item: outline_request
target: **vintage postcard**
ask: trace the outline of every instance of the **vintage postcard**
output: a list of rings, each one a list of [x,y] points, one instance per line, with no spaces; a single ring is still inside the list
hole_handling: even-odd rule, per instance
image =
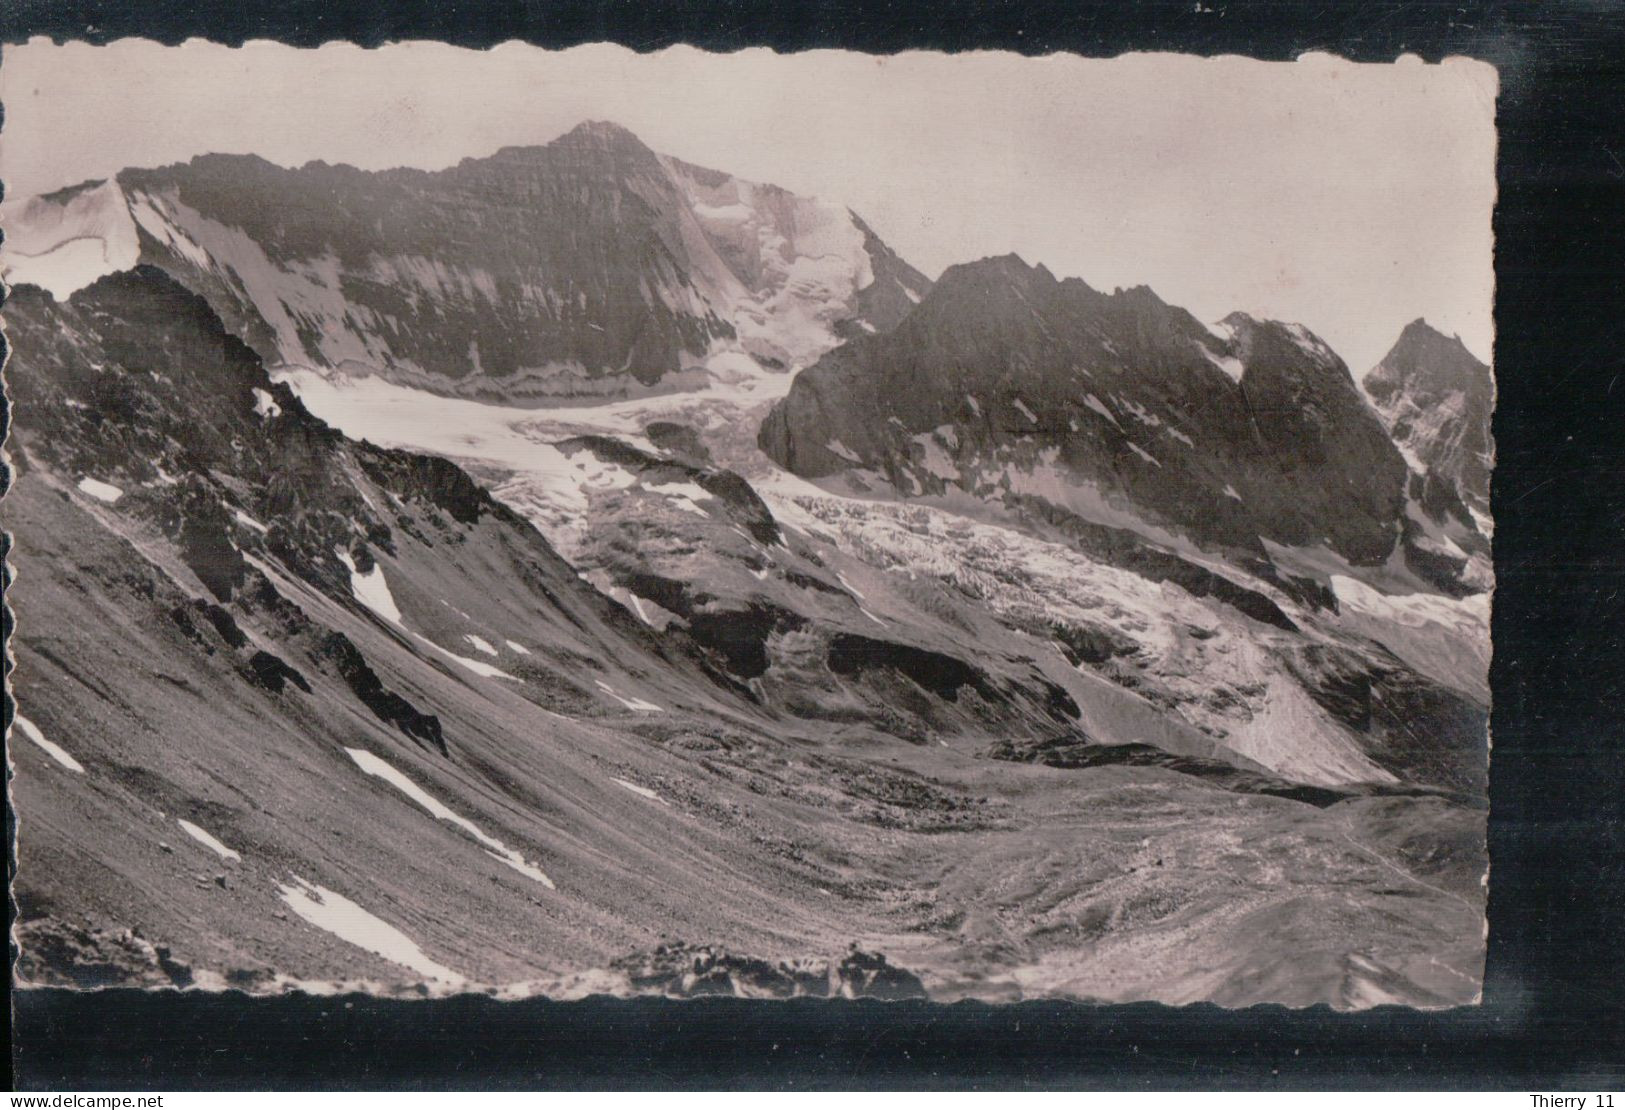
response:
[[[1485,63],[1054,55],[578,49],[115,44],[33,42],[6,49],[0,80],[10,491],[11,798],[17,815],[16,984],[555,998],[633,994],[1443,1007],[1477,1002],[1484,968],[1492,518],[1489,509],[1496,71]]]

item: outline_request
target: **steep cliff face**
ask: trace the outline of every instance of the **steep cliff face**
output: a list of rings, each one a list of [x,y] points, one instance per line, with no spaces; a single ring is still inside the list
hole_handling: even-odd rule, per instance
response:
[[[1491,420],[1494,404],[1494,383],[1490,368],[1470,353],[1457,337],[1446,337],[1419,318],[1407,326],[1389,352],[1364,378],[1365,388],[1401,449],[1412,459],[1414,468],[1425,478],[1449,487],[1446,496],[1456,498],[1484,522],[1488,522],[1490,473],[1493,463]]]
[[[32,199],[8,213],[7,275],[66,295],[100,275],[147,260],[197,290],[268,363],[377,374],[438,392],[521,403],[626,395],[704,385],[707,356],[740,351],[773,371],[807,364],[848,334],[887,326],[930,285],[847,210],[662,157],[619,126],[588,122],[543,147],[511,148],[437,172],[402,169],[376,173],[318,163],[287,170],[255,157],[211,155],[162,169],[128,170],[92,188]]]
[[[1127,515],[1202,543],[1263,554],[1262,540],[1297,546],[1326,545],[1355,564],[1381,564],[1395,549],[1404,502],[1405,464],[1335,353],[1301,327],[1233,315],[1211,329],[1143,287],[1106,295],[1010,256],[953,268],[891,333],[855,339],[803,372],[763,425],[759,443],[778,463],[807,478],[843,474],[856,483],[881,484],[907,497],[964,494],[1001,503],[1032,496],[1101,524]]]

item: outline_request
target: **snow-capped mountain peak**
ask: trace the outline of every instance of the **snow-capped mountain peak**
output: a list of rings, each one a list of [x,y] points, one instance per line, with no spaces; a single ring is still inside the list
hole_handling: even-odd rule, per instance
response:
[[[109,181],[9,205],[3,269],[11,283],[35,282],[65,296],[100,276],[146,260],[199,290],[270,364],[369,373],[445,394],[522,403],[631,396],[704,386],[711,359],[743,354],[768,371],[799,369],[849,336],[890,328],[931,285],[848,209],[662,156],[618,124],[589,120],[544,146],[513,147],[436,172],[403,169],[373,172],[315,162],[290,170],[256,157],[209,155],[157,170],[125,170]]]

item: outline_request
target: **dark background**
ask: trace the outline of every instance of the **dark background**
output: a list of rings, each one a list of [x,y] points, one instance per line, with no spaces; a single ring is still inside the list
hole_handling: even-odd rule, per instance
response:
[[[1083,2],[756,3],[619,0],[549,2],[179,2],[0,0],[0,38],[9,44],[37,34],[99,42],[134,35],[175,43],[196,35],[219,42],[438,39],[476,48],[517,37],[548,48],[609,39],[643,51],[683,41],[706,49],[999,49],[1106,56],[1137,49],[1284,59],[1318,49],[1365,61],[1464,54],[1495,63],[1501,74],[1495,366],[1498,374],[1492,766],[1490,939],[1484,1005],[1429,1015],[1390,1007],[1348,1016],[1318,1009],[1121,1006],[614,1000],[498,1003],[480,997],[432,1002],[42,991],[11,996],[16,1086],[63,1091],[116,1088],[918,1088],[1618,1090],[1625,1072],[1620,924],[1625,910],[1625,755],[1619,748],[1625,717],[1625,412],[1625,111],[1625,0],[1570,2]]]

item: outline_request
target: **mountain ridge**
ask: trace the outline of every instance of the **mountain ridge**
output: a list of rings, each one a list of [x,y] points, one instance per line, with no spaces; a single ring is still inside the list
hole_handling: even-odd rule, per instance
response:
[[[209,154],[156,169],[128,169],[87,191],[98,199],[93,213],[80,192],[64,191],[14,204],[7,278],[69,293],[91,275],[148,261],[169,270],[203,294],[270,363],[334,369],[346,364],[446,393],[532,403],[702,386],[710,358],[734,350],[775,371],[803,364],[861,327],[883,327],[930,284],[848,210],[660,156],[621,126],[591,120],[544,145],[508,147],[440,170],[368,170],[316,161],[286,169],[256,155]]]
[[[1105,294],[1009,255],[949,268],[910,316],[890,333],[857,339],[802,373],[764,422],[759,442],[773,460],[804,477],[822,478],[848,471],[872,472],[904,495],[958,490],[997,500],[1058,470],[1090,484],[1109,499],[1120,495],[1201,543],[1216,543],[1263,554],[1261,539],[1292,545],[1330,544],[1354,563],[1382,563],[1393,552],[1404,495],[1404,463],[1340,358],[1304,328],[1233,314],[1212,328],[1142,286]]]

